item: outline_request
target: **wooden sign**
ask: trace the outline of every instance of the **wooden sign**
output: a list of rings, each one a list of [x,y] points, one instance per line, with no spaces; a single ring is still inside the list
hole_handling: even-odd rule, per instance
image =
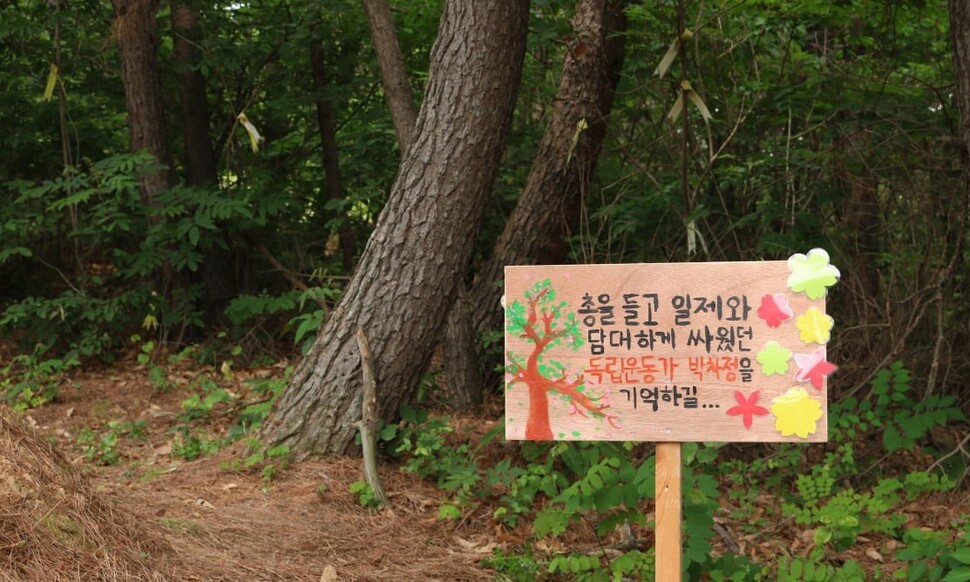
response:
[[[816,249],[783,261],[553,266],[514,266],[505,268],[506,434],[508,439],[555,440],[822,442],[827,440],[826,377],[836,369],[825,357],[833,321],[825,312],[825,290],[840,277],[824,249]]]

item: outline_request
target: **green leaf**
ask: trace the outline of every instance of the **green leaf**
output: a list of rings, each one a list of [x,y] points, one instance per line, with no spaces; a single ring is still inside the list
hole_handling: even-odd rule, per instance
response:
[[[569,522],[569,518],[567,514],[564,510],[552,507],[544,509],[537,513],[533,525],[533,532],[538,537],[552,536],[557,537],[563,534],[568,526]]]
[[[829,528],[825,527],[819,527],[815,529],[813,541],[816,546],[821,546],[827,543],[831,540],[832,536],[832,532]]]
[[[912,563],[907,572],[907,578],[908,582],[915,582],[922,579],[929,569],[928,563],[924,561],[920,561]]]
[[[439,519],[446,520],[455,520],[460,519],[462,514],[458,507],[450,504],[445,504],[440,506],[438,515]]]
[[[26,247],[18,246],[0,250],[0,265],[11,257],[17,255],[29,258],[33,256],[32,251]]]
[[[942,582],[965,582],[970,581],[970,568],[960,568],[955,570],[950,571],[942,580]]]
[[[894,452],[900,449],[903,443],[901,435],[895,425],[890,424],[885,429],[883,436],[883,444],[887,452]]]

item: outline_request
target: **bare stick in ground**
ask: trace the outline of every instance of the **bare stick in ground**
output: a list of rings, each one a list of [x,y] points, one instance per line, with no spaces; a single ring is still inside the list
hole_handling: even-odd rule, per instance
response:
[[[376,377],[374,367],[374,358],[365,334],[362,328],[358,327],[356,337],[360,352],[363,382],[362,417],[358,424],[360,430],[364,465],[365,480],[372,490],[374,499],[380,507],[387,507],[388,503],[381,486],[376,463],[376,429],[378,421],[378,416],[376,404]]]

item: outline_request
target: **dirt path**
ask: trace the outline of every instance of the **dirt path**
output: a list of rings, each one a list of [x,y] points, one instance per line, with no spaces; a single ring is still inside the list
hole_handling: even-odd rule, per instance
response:
[[[86,370],[64,381],[57,401],[28,412],[16,425],[32,424],[43,439],[28,439],[23,428],[0,454],[0,581],[24,579],[23,572],[11,567],[12,555],[55,549],[47,564],[76,564],[73,552],[104,549],[128,551],[127,572],[144,570],[145,555],[161,556],[165,577],[118,575],[116,579],[355,581],[494,580],[497,574],[480,563],[498,548],[514,553],[528,544],[528,523],[512,531],[496,526],[487,500],[465,507],[460,523],[438,519],[438,509],[448,498],[445,492],[386,461],[379,469],[393,510],[377,511],[362,507],[348,487],[363,477],[359,459],[344,458],[313,460],[281,467],[274,461],[271,475],[264,475],[265,461],[243,470],[246,443],[243,439],[213,454],[188,462],[172,452],[185,443],[185,431],[204,440],[224,437],[246,404],[265,399],[250,380],[279,377],[283,364],[227,375],[193,364],[171,366],[162,387],[153,389],[146,370],[129,359],[112,367]],[[757,563],[772,566],[780,556],[806,555],[814,549],[813,530],[780,517],[781,499],[765,493],[756,499],[757,513],[734,518],[738,496],[724,495],[715,519],[721,528],[713,540],[715,556],[724,553],[730,540]],[[927,527],[940,532],[963,527],[962,516],[968,503],[966,490],[928,494],[901,506],[906,528]],[[905,565],[892,557],[901,546],[897,536],[870,533],[849,549],[829,556],[833,560],[857,559],[867,571],[890,574]],[[531,549],[546,556],[600,548],[616,542],[614,534],[598,540],[589,524],[579,524],[560,540],[536,540]],[[452,420],[456,437],[475,443],[494,426],[498,403],[491,412]],[[186,400],[216,388],[226,390],[229,397],[193,419],[185,418]],[[929,465],[933,460],[916,452],[895,457],[894,475]],[[47,466],[28,467],[27,459],[44,456],[46,438],[69,459],[61,462],[47,454]],[[94,564],[121,564],[126,556],[100,552]],[[21,493],[24,474],[49,480]],[[653,542],[650,528],[637,527],[636,534],[648,548]],[[102,579],[106,576],[84,577],[65,570],[56,580]],[[116,444],[99,440],[115,426],[122,433]],[[495,442],[488,453],[499,458],[510,450]],[[24,509],[19,523],[10,528],[15,504]],[[109,447],[118,457],[106,465],[103,454]],[[45,544],[33,541],[37,533],[49,533]],[[33,441],[33,449],[18,449],[18,442]],[[752,532],[751,520],[763,520],[763,527]],[[649,501],[642,508],[648,520],[653,519]],[[135,516],[134,529],[124,516]],[[54,471],[59,466],[81,470]],[[29,579],[53,580],[39,575]]]
[[[470,519],[458,528],[437,518],[442,493],[416,477],[387,465],[380,467],[392,505],[390,512],[362,508],[347,488],[362,477],[358,459],[314,460],[290,465],[265,479],[258,467],[251,470],[231,469],[243,455],[245,444],[241,441],[215,454],[189,462],[170,455],[182,402],[192,390],[176,388],[155,394],[139,367],[125,365],[77,374],[62,389],[56,402],[28,412],[28,422],[53,441],[89,476],[97,492],[169,542],[176,555],[181,578],[192,580],[493,580],[495,573],[480,566],[477,561],[491,554],[490,533]],[[88,461],[77,437],[86,428],[103,435],[110,421],[132,422],[144,420],[145,441],[122,437],[117,444],[118,463],[106,466]],[[192,429],[219,434],[228,422],[217,414]],[[235,395],[246,399],[244,383],[240,377]],[[180,373],[189,378],[197,372],[185,370]],[[180,383],[177,373],[170,375],[176,385]]]

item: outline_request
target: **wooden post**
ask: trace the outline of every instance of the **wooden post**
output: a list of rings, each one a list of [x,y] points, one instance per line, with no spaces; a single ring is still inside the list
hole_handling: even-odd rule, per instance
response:
[[[660,582],[679,582],[682,578],[682,537],[681,533],[682,513],[681,469],[681,443],[673,442],[661,442],[656,444],[656,468],[655,472],[656,522],[655,536],[656,580]]]

